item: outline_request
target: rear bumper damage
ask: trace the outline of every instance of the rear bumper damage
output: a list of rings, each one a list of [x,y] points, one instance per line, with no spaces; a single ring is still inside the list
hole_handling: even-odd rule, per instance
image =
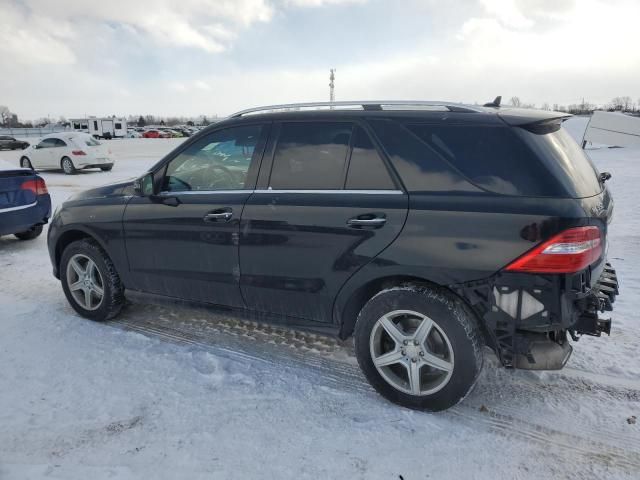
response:
[[[611,320],[600,318],[598,313],[612,310],[612,305],[618,293],[618,281],[615,271],[608,262],[597,269],[590,269],[570,275],[538,275],[502,272],[486,280],[455,286],[458,293],[466,299],[483,321],[487,341],[497,354],[504,366],[514,368],[548,370],[560,369],[565,365],[572,352],[569,337],[576,341],[583,335],[600,336],[604,333],[610,334]]]

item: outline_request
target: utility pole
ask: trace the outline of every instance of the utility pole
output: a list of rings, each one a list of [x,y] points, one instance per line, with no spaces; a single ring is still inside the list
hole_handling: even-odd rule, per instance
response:
[[[329,101],[334,103],[335,99],[334,89],[335,85],[334,81],[335,79],[335,69],[330,69],[330,81],[329,85],[330,89]]]

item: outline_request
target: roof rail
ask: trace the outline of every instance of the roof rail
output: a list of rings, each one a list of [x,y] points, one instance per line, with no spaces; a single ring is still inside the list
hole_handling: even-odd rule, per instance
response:
[[[447,111],[473,113],[482,111],[480,108],[458,103],[442,101],[404,101],[392,100],[390,101],[353,101],[319,102],[299,103],[285,104],[256,107],[240,111],[229,116],[229,118],[237,118],[248,114],[274,112],[277,111],[296,111],[314,109],[319,110],[324,109],[335,110],[339,109],[346,110],[352,109],[373,110],[409,110],[432,109],[438,109],[438,107]]]

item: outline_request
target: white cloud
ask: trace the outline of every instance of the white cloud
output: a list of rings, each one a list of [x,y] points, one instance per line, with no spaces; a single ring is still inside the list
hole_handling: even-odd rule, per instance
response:
[[[356,4],[362,4],[367,2],[369,0],[285,0],[282,2],[286,5],[289,5],[301,7],[321,7],[327,5]]]

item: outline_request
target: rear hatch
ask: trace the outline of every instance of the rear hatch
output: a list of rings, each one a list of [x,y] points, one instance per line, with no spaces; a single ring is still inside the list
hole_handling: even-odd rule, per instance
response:
[[[103,162],[108,161],[112,151],[109,149],[102,143],[90,135],[74,137],[73,142],[77,148],[99,161]]]
[[[37,200],[37,196],[31,188],[23,188],[23,185],[27,182],[36,180],[37,176],[32,170],[19,168],[0,160],[0,211],[11,209],[16,209],[34,204]]]

